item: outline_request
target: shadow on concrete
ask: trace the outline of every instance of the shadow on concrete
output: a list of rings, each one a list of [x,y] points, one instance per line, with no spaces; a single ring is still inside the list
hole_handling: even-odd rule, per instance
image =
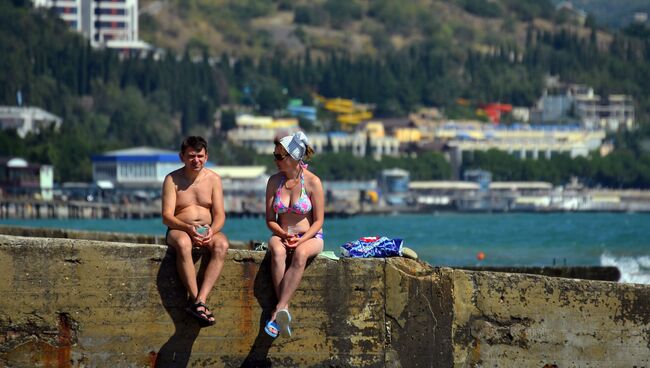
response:
[[[241,368],[258,367],[264,368],[273,366],[272,362],[268,357],[268,351],[275,340],[264,331],[265,325],[270,318],[277,303],[277,297],[275,294],[271,276],[271,257],[270,252],[267,252],[257,272],[254,283],[254,294],[262,310],[259,321],[258,334],[247,356],[240,366]],[[305,268],[306,270],[314,260],[315,256],[307,261]],[[290,259],[286,266],[290,266]]]
[[[264,328],[274,309],[277,301],[273,287],[270,268],[271,264],[270,252],[267,252],[257,272],[254,282],[254,295],[262,310],[259,321],[258,334],[247,356],[242,363],[240,367],[271,367],[272,363],[268,356],[268,351],[275,340],[265,333]]]
[[[168,249],[163,258],[158,272],[156,281],[157,287],[163,306],[173,321],[175,328],[175,332],[162,346],[156,356],[156,367],[187,367],[190,360],[193,345],[201,329],[198,323],[186,313],[185,309],[188,304],[188,300],[187,293],[177,272],[176,267],[176,259],[173,250]],[[195,263],[201,258],[203,253],[199,251],[193,251],[193,259]],[[202,275],[201,270],[198,275]]]

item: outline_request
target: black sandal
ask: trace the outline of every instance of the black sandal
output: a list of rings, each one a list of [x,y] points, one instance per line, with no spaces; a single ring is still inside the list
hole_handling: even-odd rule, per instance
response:
[[[189,313],[192,317],[196,319],[202,327],[206,327],[214,325],[217,321],[209,319],[214,317],[212,313],[209,312],[209,307],[203,302],[199,301],[186,308],[187,313]],[[199,307],[203,307],[203,310],[199,310]]]

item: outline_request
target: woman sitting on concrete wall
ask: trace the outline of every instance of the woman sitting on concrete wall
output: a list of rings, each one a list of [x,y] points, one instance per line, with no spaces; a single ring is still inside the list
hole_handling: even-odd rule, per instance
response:
[[[266,333],[275,338],[279,333],[291,337],[291,315],[289,311],[289,303],[302,278],[308,259],[317,255],[323,250],[324,192],[320,179],[307,169],[304,159],[309,159],[314,153],[305,134],[299,132],[275,141],[274,157],[278,172],[269,178],[266,191],[266,224],[273,233],[268,243],[272,259],[271,267],[272,279],[278,302],[272,315],[265,327]]]

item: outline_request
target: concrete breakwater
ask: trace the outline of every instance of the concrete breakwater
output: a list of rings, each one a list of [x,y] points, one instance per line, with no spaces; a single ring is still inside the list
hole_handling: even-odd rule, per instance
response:
[[[26,237],[49,238],[74,239],[93,240],[108,242],[135,243],[140,244],[151,244],[166,245],[165,237],[161,236],[142,234],[120,233],[92,231],[71,230],[65,229],[39,228],[0,225],[0,234]],[[242,241],[230,240],[230,249],[244,249],[253,250],[256,241]]]
[[[342,259],[335,261],[318,257],[309,266],[291,307],[295,320],[293,338],[269,339],[261,329],[274,304],[267,257],[262,251],[230,250],[224,271],[209,301],[218,319],[215,327],[202,329],[182,311],[187,302],[175,270],[174,260],[164,246],[75,239],[59,239],[0,235],[0,365],[15,367],[151,367],[278,366],[421,367],[484,366],[541,367],[554,364],[561,367],[646,367],[650,365],[650,286],[567,279],[533,275],[437,268],[408,259]],[[200,263],[201,252],[194,253]]]
[[[120,242],[144,244],[153,244],[166,245],[164,236],[124,233],[107,232],[44,228],[37,228],[0,225],[0,234],[18,236],[49,238],[80,239],[110,242]],[[621,273],[616,267],[610,266],[562,266],[544,267],[516,266],[487,266],[469,267],[458,267],[466,270],[532,274],[549,276],[590,280],[616,281],[620,279]],[[254,240],[244,241],[230,240],[230,249],[254,250],[263,240]]]

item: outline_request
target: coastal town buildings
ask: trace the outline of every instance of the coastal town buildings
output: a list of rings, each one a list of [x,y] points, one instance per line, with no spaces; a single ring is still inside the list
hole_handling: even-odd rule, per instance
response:
[[[387,134],[381,122],[367,122],[359,130],[352,132],[309,133],[308,137],[311,145],[316,153],[331,152],[350,152],[354,155],[362,157],[368,155],[376,159],[384,155],[395,156],[399,154],[400,141],[396,138]],[[254,116],[245,114],[236,117],[236,127],[228,131],[227,136],[229,141],[248,148],[260,154],[271,154],[274,149],[274,138],[292,134],[301,129],[296,118],[277,119],[267,116]]]
[[[228,131],[227,136],[229,141],[235,144],[246,147],[260,154],[271,154],[274,149],[274,138],[295,133],[299,130],[298,120],[294,118],[282,119],[277,119],[267,116],[255,116],[247,114],[236,116],[236,127]]]
[[[633,99],[629,95],[615,94],[602,97],[594,93],[594,88],[582,85],[563,85],[558,83],[546,89],[544,93],[530,113],[531,124],[578,124],[587,129],[603,129],[607,131],[616,131],[620,129],[632,130],[635,125],[635,111]]]
[[[586,156],[589,152],[600,148],[606,135],[604,130],[593,130],[581,128],[577,126],[553,125],[542,126],[528,125],[515,125],[508,127],[498,127],[477,123],[464,123],[450,122],[439,127],[436,133],[436,138],[444,140],[450,149],[462,152],[493,149],[509,152],[520,158],[531,158],[535,159],[541,156],[548,158],[560,153],[568,153],[571,157]]]
[[[0,197],[8,196],[17,197],[35,197],[47,201],[53,199],[53,186],[54,182],[53,167],[50,165],[43,165],[31,163],[22,158],[15,157],[13,158],[0,158]]]
[[[148,147],[136,147],[128,149],[112,151],[92,156],[93,168],[93,180],[96,186],[105,191],[115,190],[120,192],[121,196],[136,194],[146,197],[154,198],[159,196],[165,176],[184,165],[179,158],[178,152]],[[224,194],[224,204],[227,211],[237,213],[262,213],[264,209],[264,194],[268,175],[264,166],[218,166],[208,160],[205,167],[221,175]]]
[[[93,181],[103,189],[124,188],[153,188],[160,189],[166,175],[172,171],[183,166],[177,152],[147,147],[136,147],[134,148],[112,151],[92,156],[93,176]]]
[[[64,22],[72,29],[81,33],[90,40],[91,46],[96,47],[104,47],[125,50],[146,50],[152,47],[139,39],[138,14],[138,0],[34,0],[34,6],[38,8],[49,8],[59,15]]]
[[[316,153],[331,152],[337,153],[344,152],[351,152],[354,156],[361,157],[369,156],[378,159],[382,156],[397,156],[399,153],[399,141],[393,137],[382,135],[381,136],[368,134],[365,132],[360,131],[352,133],[339,132],[319,133],[314,133],[309,135],[310,143]]]
[[[38,133],[43,129],[51,127],[58,130],[63,122],[63,119],[53,114],[38,107],[6,106],[0,106],[0,129],[15,129],[18,135],[23,138],[30,133]]]
[[[225,210],[230,213],[247,214],[262,214],[265,210],[265,203],[264,199],[267,181],[269,177],[264,166],[211,166],[210,169],[217,173],[221,177],[223,189]]]

